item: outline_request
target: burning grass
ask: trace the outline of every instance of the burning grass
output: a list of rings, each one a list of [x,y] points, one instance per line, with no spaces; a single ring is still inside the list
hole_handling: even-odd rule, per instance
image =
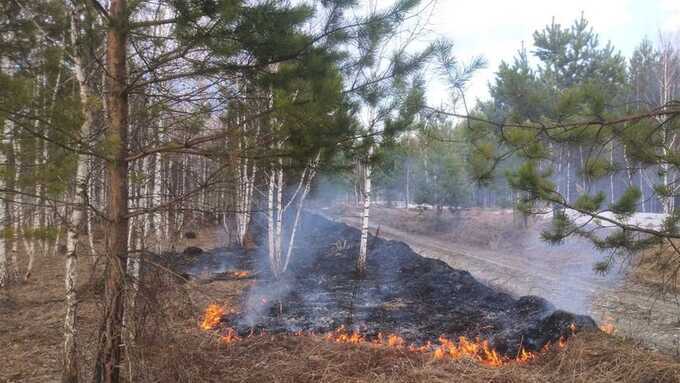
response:
[[[216,304],[210,304],[206,309],[204,313],[202,322],[200,326],[202,330],[206,331],[214,329],[220,322],[225,312],[223,308]]]
[[[455,340],[451,340],[443,336],[438,337],[437,343],[428,342],[422,345],[408,344],[406,340],[397,334],[385,334],[379,333],[373,340],[356,330],[350,330],[341,325],[338,329],[324,334],[320,338],[332,343],[391,348],[414,353],[429,354],[434,360],[458,360],[465,359],[472,360],[491,367],[500,367],[512,363],[524,364],[533,361],[556,347],[561,350],[567,346],[567,337],[561,337],[555,346],[547,343],[540,352],[531,352],[520,346],[516,357],[507,357],[492,348],[487,340],[476,339],[472,340],[462,336]],[[222,321],[226,309],[216,304],[209,304],[203,314],[203,320],[200,325],[201,330],[206,331],[215,330]],[[223,344],[230,344],[247,338],[268,336],[263,332],[258,335],[252,333],[245,337],[240,337],[235,329],[230,326],[217,332],[221,334],[219,338]],[[299,331],[288,335],[299,336],[306,336],[319,338],[317,334]],[[574,323],[570,327],[573,337],[578,332]],[[235,310],[229,310],[232,314]]]
[[[505,383],[524,382],[589,382],[593,383],[616,382],[680,382],[680,364],[658,354],[648,352],[628,342],[602,333],[580,333],[562,349],[555,347],[529,363],[511,363],[495,368],[475,362],[467,358],[438,360],[425,353],[412,352],[405,347],[378,347],[369,341],[357,344],[330,342],[321,336],[265,335],[247,337],[238,342],[225,344],[213,336],[205,337],[187,334],[187,342],[184,347],[172,349],[182,353],[176,354],[159,349],[155,354],[167,368],[158,370],[157,381],[245,382],[270,382],[295,383],[316,382],[329,383],[352,382],[396,383],[409,382],[501,382]]]

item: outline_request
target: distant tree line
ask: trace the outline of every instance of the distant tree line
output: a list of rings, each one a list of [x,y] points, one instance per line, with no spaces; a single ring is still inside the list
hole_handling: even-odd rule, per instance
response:
[[[567,27],[553,22],[534,34],[533,51],[521,48],[511,63],[503,62],[497,70],[495,79],[489,85],[490,99],[481,101],[470,112],[431,108],[415,132],[388,143],[381,149],[382,171],[378,187],[383,200],[400,200],[434,205],[500,207],[512,206],[521,200],[520,191],[508,184],[509,171],[527,159],[533,159],[538,171],[554,184],[556,190],[570,205],[585,195],[601,195],[602,203],[613,204],[633,187],[641,194],[635,209],[640,212],[672,213],[678,198],[678,174],[674,168],[673,152],[677,146],[677,124],[670,110],[662,109],[674,106],[680,92],[680,39],[673,40],[671,35],[660,35],[657,42],[644,38],[628,60],[608,43],[604,45],[583,16]],[[621,116],[644,116],[604,127],[599,124]]]

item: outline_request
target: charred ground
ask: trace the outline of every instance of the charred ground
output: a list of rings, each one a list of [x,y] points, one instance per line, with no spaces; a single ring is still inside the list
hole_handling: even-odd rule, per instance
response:
[[[485,339],[499,352],[506,355],[515,355],[520,347],[530,350],[539,350],[546,344],[571,335],[573,323],[578,330],[598,328],[592,318],[561,311],[540,297],[527,296],[517,299],[482,284],[465,271],[452,268],[442,261],[423,257],[417,254],[405,243],[372,237],[369,245],[368,268],[365,275],[359,276],[355,271],[360,232],[351,226],[331,221],[318,215],[308,214],[305,218],[300,239],[287,278],[275,282],[269,275],[263,253],[256,251],[250,256],[234,251],[218,249],[200,256],[200,262],[184,270],[192,271],[216,265],[224,272],[210,278],[235,278],[234,270],[247,268],[260,277],[244,298],[238,313],[225,317],[225,321],[241,334],[264,331],[278,333],[312,332],[319,333],[331,331],[341,326],[358,331],[370,338],[382,333],[398,334],[409,342],[422,343],[435,340],[442,335],[450,339],[461,337]],[[262,237],[254,230],[256,242]]]

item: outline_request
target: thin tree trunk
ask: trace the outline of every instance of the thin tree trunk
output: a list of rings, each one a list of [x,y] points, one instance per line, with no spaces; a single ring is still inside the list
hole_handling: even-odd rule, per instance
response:
[[[615,176],[614,172],[612,171],[610,174],[609,178],[610,196],[610,201],[614,202],[615,200],[614,175]],[[614,144],[612,141],[611,145],[610,158],[610,166],[613,170],[614,167]]]
[[[81,154],[78,157],[76,169],[75,187],[70,198],[73,206],[70,210],[68,230],[66,240],[65,286],[66,292],[66,313],[64,325],[64,351],[62,377],[62,383],[78,382],[77,348],[76,341],[78,335],[77,322],[77,271],[79,244],[79,236],[86,222],[85,208],[88,191],[88,157]],[[88,101],[92,93],[86,78],[84,61],[81,55],[85,48],[81,46],[80,29],[80,18],[82,10],[74,9],[71,19],[71,38],[74,49],[75,73],[79,86],[79,91],[81,111],[84,119],[76,138],[80,140],[87,140],[94,118],[94,112]]]
[[[405,177],[405,208],[407,209],[409,208],[410,198],[410,165],[407,159],[405,168],[406,172]]]
[[[274,208],[275,210],[274,201],[274,190],[276,183],[276,176],[274,171],[272,168],[268,177],[267,206],[267,227],[268,253],[271,270],[275,277],[278,277],[279,260],[276,253],[275,242],[275,229]]]
[[[0,208],[0,284],[0,288],[6,287],[9,283],[9,273],[5,236],[5,223],[8,221],[7,210],[4,205],[8,203],[7,201],[2,201]],[[7,147],[8,140],[7,139],[8,131],[11,131],[11,121],[5,120],[0,122],[0,139],[3,147]],[[9,59],[4,55],[0,61],[0,71],[4,68],[10,68],[10,64]],[[0,163],[6,163],[7,159],[4,150],[0,150]],[[4,177],[0,177],[0,188],[5,188],[5,181]]]
[[[274,241],[275,253],[277,261],[277,269],[276,273],[277,277],[281,275],[282,269],[282,235],[283,213],[284,209],[282,201],[283,189],[283,166],[281,157],[279,157],[279,167],[276,171],[276,187],[275,210],[276,208],[275,222]]]
[[[310,191],[311,185],[316,173],[320,158],[320,151],[316,156],[314,160],[310,162],[307,169],[303,172],[302,178],[300,182],[304,182],[304,187],[299,197],[294,220],[290,231],[291,231],[287,250],[283,267],[283,273],[287,270],[292,254],[297,229],[306,197]],[[306,173],[307,177],[305,181],[304,178]]]
[[[359,252],[359,256],[357,262],[357,271],[361,274],[366,273],[367,263],[368,231],[369,227],[369,219],[371,200],[371,167],[370,163],[374,149],[372,143],[368,150],[368,154],[365,165],[363,177],[364,190],[363,191],[363,204],[362,221],[361,236]]]

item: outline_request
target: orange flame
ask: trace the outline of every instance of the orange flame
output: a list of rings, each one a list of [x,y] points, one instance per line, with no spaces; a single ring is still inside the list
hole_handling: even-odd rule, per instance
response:
[[[231,328],[227,328],[225,334],[220,338],[223,343],[228,344],[234,342],[235,342],[241,339],[233,328],[229,327]]]
[[[613,318],[609,316],[608,316],[606,317],[605,317],[602,324],[600,324],[599,329],[604,332],[610,335],[611,335],[616,331],[616,327],[615,326],[612,322],[613,322]]]
[[[558,345],[561,350],[562,349],[566,347],[567,343],[567,341],[565,337],[563,336],[559,338]]]
[[[447,359],[454,360],[465,358],[471,359],[492,367],[500,367],[510,362],[522,363],[529,363],[538,357],[540,353],[527,351],[524,347],[520,347],[517,355],[513,358],[504,357],[491,347],[488,341],[479,339],[471,340],[465,337],[459,337],[457,341],[450,340],[443,336],[438,337],[438,344],[427,343],[423,345],[408,344],[401,336],[393,334],[384,335],[380,333],[371,341],[367,340],[358,330],[349,330],[343,326],[324,335],[323,339],[334,343],[355,344],[372,344],[383,347],[398,348],[412,352],[431,353],[436,360],[443,360]],[[217,305],[211,303],[206,310],[201,328],[205,330],[213,329],[220,323],[225,310]],[[228,344],[241,340],[234,328],[226,328],[220,339],[223,343]],[[557,343],[560,350],[566,347],[567,338],[562,336]],[[311,332],[306,334],[302,331],[289,333],[294,336],[316,336]],[[552,348],[552,344],[546,343],[540,352],[547,352]],[[267,334],[262,330],[261,336]]]
[[[458,342],[453,341],[441,336],[439,339],[440,346],[434,352],[435,359],[443,359],[448,358],[452,359],[471,358],[489,366],[498,367],[506,363],[508,359],[503,357],[495,350],[491,348],[487,340],[480,341],[479,339],[472,341],[465,337],[459,337]]]
[[[340,326],[339,328],[334,331],[327,334],[324,338],[329,341],[337,343],[341,343],[358,344],[364,342],[365,338],[358,332],[354,330],[350,333],[344,326]]]
[[[244,278],[250,276],[250,272],[248,271],[235,271],[237,272],[232,272],[232,275],[236,278]]]
[[[609,323],[606,323],[599,326],[600,330],[610,335],[612,335],[616,330],[615,326],[613,324]]]
[[[524,347],[520,347],[520,349],[516,358],[514,359],[519,363],[527,363],[535,359],[537,355],[536,353],[525,351]],[[549,344],[546,344],[547,348],[544,347],[545,350],[549,349]]]
[[[202,330],[207,331],[214,329],[220,322],[225,311],[222,307],[216,304],[210,304],[206,309],[203,316],[203,320],[200,326]]]

